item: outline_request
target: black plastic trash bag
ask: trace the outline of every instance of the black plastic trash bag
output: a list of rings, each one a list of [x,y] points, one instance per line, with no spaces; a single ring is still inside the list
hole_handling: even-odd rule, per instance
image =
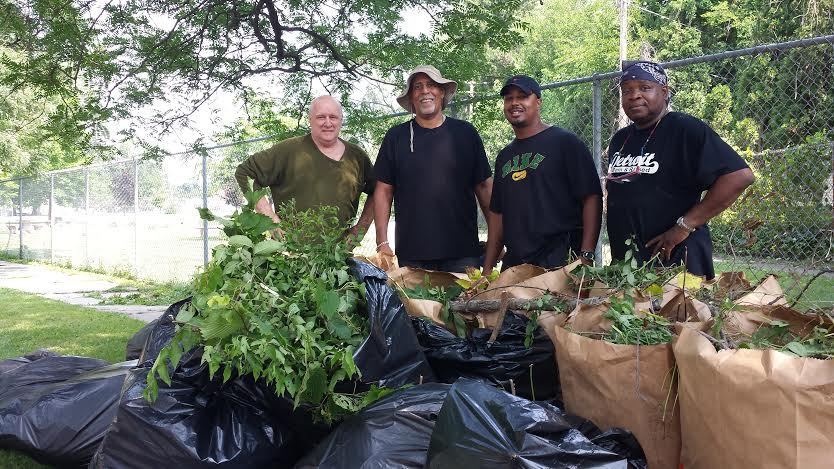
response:
[[[352,469],[423,468],[434,423],[450,386],[446,384],[432,383],[408,388],[385,397],[345,421],[310,453],[296,465],[296,469]]]
[[[169,306],[163,314],[159,318],[154,321],[154,325],[151,329],[144,343],[138,360],[140,365],[148,364],[149,367],[153,364],[160,352],[172,339],[176,331],[176,327],[174,320],[178,314],[181,308],[189,304],[191,300],[191,297],[179,301]]]
[[[157,468],[168,467],[182,469],[210,467],[239,468],[262,467],[290,467],[330,431],[329,427],[314,424],[311,417],[301,409],[293,410],[291,401],[276,395],[272,389],[248,376],[234,378],[223,385],[220,374],[209,380],[207,364],[201,364],[201,350],[195,349],[184,356],[180,365],[171,376],[171,387],[160,383],[158,398],[152,405],[142,397],[150,364],[134,369],[126,381],[115,419],[89,468]]]
[[[188,352],[171,376],[171,387],[160,382],[157,400],[152,405],[143,399],[147,373],[162,349],[176,335],[174,319],[181,308],[188,303],[189,299],[171,305],[161,317],[149,335],[142,352],[139,366],[126,381],[116,418],[91,466],[95,468],[122,468],[173,467],[180,469],[210,467],[290,467],[331,431],[330,427],[314,423],[312,417],[302,406],[293,411],[292,401],[275,394],[274,389],[247,376],[235,378],[223,385],[221,372],[210,380],[207,365],[200,363],[201,348]],[[396,294],[387,286],[385,274],[371,265],[355,263],[351,272],[365,285],[371,333],[354,354],[354,360],[362,375],[362,381],[396,387],[433,378],[431,370],[421,350],[409,321]]]
[[[40,351],[27,356],[0,362],[0,448],[22,451],[42,463],[62,467],[84,467],[91,459],[115,415],[124,378],[137,361],[111,365],[99,359],[70,356],[61,356],[48,352]]]
[[[125,360],[136,360],[140,358],[142,350],[143,350],[148,337],[160,319],[155,319],[141,328],[140,330],[129,339],[126,347]]]
[[[514,389],[516,395],[535,400],[557,399],[561,398],[558,371],[555,359],[553,343],[539,326],[533,331],[533,341],[530,347],[525,346],[526,329],[529,319],[524,316],[508,311],[495,342],[488,344],[492,329],[475,329],[468,338],[460,338],[443,327],[425,319],[411,318],[419,341],[438,381],[451,384],[461,377],[482,379],[501,387],[508,392]]]
[[[418,341],[407,314],[398,295],[387,283],[387,274],[371,264],[352,260],[351,274],[365,286],[370,327],[369,337],[360,345],[354,355],[354,360],[365,383],[377,383],[381,386],[392,387],[399,387],[404,385],[435,381],[435,376]]]
[[[584,468],[626,469],[630,467],[645,468],[644,454],[633,436],[622,430],[602,434],[591,424],[576,417],[566,415],[559,409],[549,404],[532,402],[497,389],[481,381],[463,378],[450,388],[434,427],[427,456],[427,468],[523,468],[527,469]],[[577,426],[586,430],[588,435],[583,434]]]

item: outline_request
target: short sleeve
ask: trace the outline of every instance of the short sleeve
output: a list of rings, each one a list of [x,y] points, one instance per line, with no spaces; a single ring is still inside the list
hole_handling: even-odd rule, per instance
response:
[[[476,129],[470,125],[472,133],[472,147],[473,155],[475,159],[473,167],[472,182],[473,187],[492,176],[492,173],[483,143],[482,139]]]
[[[706,190],[713,185],[716,179],[721,176],[742,169],[749,167],[741,156],[712,129],[706,123],[701,123],[700,140],[700,150],[695,155],[695,183],[700,190]]]
[[[591,154],[586,145],[576,136],[571,134],[569,138],[570,142],[565,148],[567,152],[563,154],[566,171],[570,179],[570,191],[572,196],[577,200],[581,200],[590,195],[597,194],[602,194],[599,176]]]
[[[369,195],[373,194],[375,184],[374,169],[369,157],[365,151],[361,149],[359,149],[360,162],[364,179],[363,183],[362,192],[363,192]]]
[[[384,137],[378,153],[377,159],[373,169],[373,177],[377,180],[392,185],[396,185],[395,175],[396,171],[394,159],[395,157],[395,142],[394,131],[396,127],[389,130]]]

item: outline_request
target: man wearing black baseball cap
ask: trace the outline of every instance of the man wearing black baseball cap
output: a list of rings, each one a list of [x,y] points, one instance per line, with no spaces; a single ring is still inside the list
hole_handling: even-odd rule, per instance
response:
[[[600,228],[601,216],[601,189],[598,174],[587,146],[574,134],[562,128],[545,124],[541,120],[541,88],[537,81],[526,75],[516,75],[508,79],[501,90],[505,117],[512,127],[516,138],[500,151],[496,160],[490,208],[493,220],[489,234],[484,268],[485,272],[491,271],[503,246],[508,247],[503,262],[504,268],[527,263],[549,268],[566,265],[570,251],[581,256],[585,262],[592,262]]]
[[[627,250],[626,239],[635,239],[637,251],[634,255],[638,262],[646,262],[657,254],[664,265],[685,263],[689,272],[711,279],[715,275],[712,257],[712,244],[707,221],[729,207],[754,180],[753,174],[743,159],[704,122],[687,114],[669,111],[669,92],[667,75],[662,66],[654,62],[638,61],[624,67],[620,79],[623,110],[633,123],[617,132],[612,138],[609,147],[609,165],[606,183],[608,197],[607,226],[613,259],[623,259]]]

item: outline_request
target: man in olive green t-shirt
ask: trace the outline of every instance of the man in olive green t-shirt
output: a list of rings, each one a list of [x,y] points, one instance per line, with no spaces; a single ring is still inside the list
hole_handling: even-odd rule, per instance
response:
[[[294,199],[296,209],[303,210],[323,205],[337,207],[339,222],[346,227],[352,222],[357,211],[360,193],[372,194],[375,184],[372,165],[368,156],[361,148],[339,138],[343,115],[340,103],[331,96],[321,96],[312,101],[309,115],[310,133],[303,136],[286,139],[267,149],[251,156],[236,168],[235,177],[240,187],[244,192],[252,190],[249,179],[253,181],[254,190],[269,186],[276,209],[282,203]],[[368,197],[358,221],[349,231],[354,235],[364,235],[373,219],[372,197]],[[269,216],[277,223],[280,218],[265,196],[256,205],[256,211]]]

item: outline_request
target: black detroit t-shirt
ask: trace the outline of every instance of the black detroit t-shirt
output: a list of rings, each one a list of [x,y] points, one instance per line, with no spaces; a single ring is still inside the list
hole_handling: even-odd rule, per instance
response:
[[[491,210],[502,214],[504,243],[507,247],[506,263],[532,262],[552,244],[559,244],[561,236],[570,232],[574,238],[580,236],[583,225],[582,214],[582,200],[589,195],[602,193],[599,178],[591,155],[585,144],[574,134],[564,129],[552,126],[533,136],[525,139],[516,139],[499,152],[496,163],[491,204]],[[581,240],[573,239],[569,244],[578,245]]]
[[[481,138],[475,128],[469,122],[447,117],[441,126],[433,129],[423,128],[413,120],[390,128],[382,142],[374,169],[378,180],[394,186],[395,229],[396,251],[399,259],[424,261],[475,256],[481,255],[478,245],[477,208],[474,187],[492,175]],[[413,153],[411,149],[410,125],[413,129]]]
[[[662,118],[651,136],[652,128],[638,129],[633,124],[617,132],[611,140],[608,177],[622,177],[620,182],[609,180],[606,185],[608,194],[607,226],[613,259],[622,259],[627,249],[624,240],[634,237],[639,248],[638,261],[647,261],[651,256],[651,249],[644,247],[647,242],[675,225],[676,220],[701,200],[702,192],[710,188],[719,176],[748,167],[744,160],[705,123],[685,113],[671,112]],[[673,250],[669,264],[686,262],[688,272],[714,278],[711,241],[708,226],[701,226]]]

